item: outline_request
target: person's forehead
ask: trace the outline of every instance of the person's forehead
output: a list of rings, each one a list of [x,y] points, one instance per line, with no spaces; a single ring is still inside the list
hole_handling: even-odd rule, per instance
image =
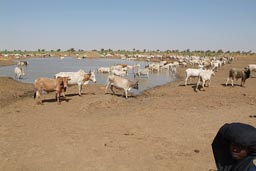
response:
[[[237,143],[231,142],[230,145],[237,147],[243,148],[247,148],[245,146]]]

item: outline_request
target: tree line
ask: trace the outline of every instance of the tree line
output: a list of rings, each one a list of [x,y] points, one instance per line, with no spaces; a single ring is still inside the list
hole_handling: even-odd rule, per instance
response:
[[[250,50],[251,51],[239,51],[241,50],[235,51],[223,51],[222,49],[216,50],[189,50],[191,49],[182,50],[174,49],[176,50],[167,49],[169,50],[162,51],[158,49],[154,50],[149,50],[145,49],[141,50],[133,48],[132,50],[118,50],[106,49],[102,48],[99,50],[94,49],[90,51],[92,51],[97,52],[101,54],[106,54],[108,53],[113,54],[117,53],[122,54],[162,54],[190,56],[196,55],[201,56],[216,56],[225,55],[230,56],[249,55],[256,55],[256,53]],[[86,52],[86,50],[80,49],[70,48],[66,50],[61,50],[60,48],[55,50],[38,49],[34,51],[20,50],[10,50],[12,51],[5,49],[4,51],[0,51],[1,54],[10,54],[15,53],[13,54],[21,53],[19,54],[38,53],[58,53],[62,52],[77,53]]]

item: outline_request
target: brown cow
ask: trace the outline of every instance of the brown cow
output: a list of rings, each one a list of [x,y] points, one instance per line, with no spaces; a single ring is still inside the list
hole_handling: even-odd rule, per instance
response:
[[[127,64],[117,64],[114,66],[122,66],[122,68],[128,67],[127,66]]]
[[[46,78],[39,78],[35,80],[34,84],[35,88],[34,97],[35,98],[39,99],[44,91],[46,92],[50,92],[55,91],[56,93],[56,102],[57,100],[60,104],[60,96],[63,91],[65,92],[68,84],[69,79],[70,81],[69,77],[57,77],[56,79]],[[42,100],[38,101],[36,102],[41,104],[42,104]]]
[[[227,86],[230,79],[231,81],[232,86],[234,86],[234,79],[236,79],[236,80],[241,78],[241,87],[245,86],[245,82],[247,78],[248,79],[250,76],[250,69],[246,67],[247,68],[241,69],[234,68],[230,69],[229,73],[229,77],[228,77],[226,82],[225,85]]]

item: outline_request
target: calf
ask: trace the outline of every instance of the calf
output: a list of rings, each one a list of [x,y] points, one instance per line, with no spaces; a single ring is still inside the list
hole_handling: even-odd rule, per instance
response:
[[[207,86],[209,86],[211,81],[211,76],[214,76],[215,74],[213,70],[202,70],[199,74],[198,80],[196,88],[197,90],[202,80],[202,87],[204,90],[204,86],[205,88],[207,82],[208,82]]]
[[[35,80],[34,85],[35,87],[34,98],[39,99],[44,91],[46,92],[50,92],[55,91],[56,95],[56,99],[60,104],[60,96],[62,92],[65,92],[67,87],[69,78],[67,77],[57,77],[56,79],[46,78],[39,78]],[[41,104],[42,104],[42,100],[38,101],[36,102]]]
[[[238,69],[234,68],[230,69],[229,73],[229,77],[228,77],[226,82],[225,85],[227,86],[230,79],[231,81],[232,86],[234,86],[234,84],[233,83],[235,78],[236,80],[241,78],[241,86],[245,86],[245,82],[247,78],[248,79],[250,76],[250,69],[246,67],[246,69],[245,67],[243,71],[243,69]]]
[[[115,93],[113,89],[113,87],[119,88],[124,90],[125,96],[127,100],[128,96],[128,91],[132,89],[132,88],[137,89],[139,89],[138,81],[134,82],[131,81],[127,79],[119,77],[120,76],[110,75],[109,74],[107,81],[107,85],[105,91],[106,94],[109,87],[110,87],[111,90],[114,95]]]
[[[24,69],[20,67],[15,67],[14,71],[15,75],[16,78],[20,79],[22,75],[23,77],[25,74]]]

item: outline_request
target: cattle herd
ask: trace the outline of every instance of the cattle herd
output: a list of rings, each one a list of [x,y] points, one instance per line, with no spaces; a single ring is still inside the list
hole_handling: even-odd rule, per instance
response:
[[[234,61],[233,57],[225,58],[227,57],[212,58],[192,56],[190,57],[170,57],[171,61],[166,61],[154,62],[147,65],[143,68],[141,68],[140,64],[133,65],[133,66],[125,64],[117,64],[113,66],[109,67],[101,67],[97,69],[97,74],[105,73],[109,73],[106,83],[105,94],[110,87],[110,89],[114,95],[115,94],[114,87],[123,90],[125,98],[128,98],[128,91],[139,88],[139,81],[132,81],[125,77],[128,75],[128,69],[133,71],[134,78],[139,77],[149,78],[150,72],[159,72],[163,70],[166,70],[175,75],[177,71],[177,67],[185,67],[190,66],[185,71],[185,76],[184,85],[187,86],[188,82],[191,82],[191,78],[197,78],[196,90],[209,86],[211,81],[211,77],[220,69],[226,64],[230,64]],[[79,71],[73,72],[61,72],[54,75],[54,78],[37,78],[34,82],[35,91],[34,92],[34,98],[36,98],[38,104],[42,104],[42,98],[43,92],[48,92],[55,91],[55,95],[56,101],[60,102],[61,97],[65,98],[65,93],[68,85],[78,85],[78,95],[81,96],[82,94],[82,86],[88,84],[90,80],[95,83],[96,81],[96,77],[94,71],[90,71],[87,73],[80,69]],[[227,86],[230,80],[233,87],[234,85],[234,80],[241,79],[241,86],[245,86],[246,79],[250,78],[251,73],[256,71],[256,64],[250,64],[244,68],[233,68],[229,70],[228,76],[225,85]],[[26,67],[28,66],[28,61],[19,61],[17,65],[14,70],[15,76],[16,78],[21,79],[25,74]]]

